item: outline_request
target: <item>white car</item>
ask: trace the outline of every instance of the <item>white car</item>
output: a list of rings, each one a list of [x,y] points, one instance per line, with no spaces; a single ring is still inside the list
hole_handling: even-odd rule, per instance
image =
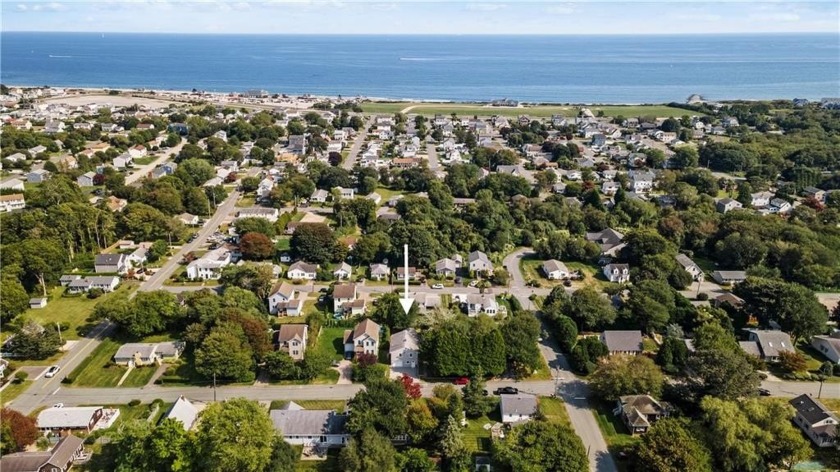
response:
[[[53,378],[60,369],[60,366],[56,365],[54,365],[49,368],[45,374],[46,379],[47,378]]]
[[[443,289],[444,287],[444,285],[440,283],[436,283],[431,286],[432,289]]]
[[[469,283],[469,287],[476,287],[478,284],[478,280],[473,280]]]

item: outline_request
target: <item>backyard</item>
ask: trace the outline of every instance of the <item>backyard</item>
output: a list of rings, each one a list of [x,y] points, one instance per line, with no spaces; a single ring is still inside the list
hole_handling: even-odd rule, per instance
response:
[[[116,291],[102,296],[96,299],[90,299],[85,296],[62,297],[66,287],[55,287],[49,293],[49,301],[46,307],[41,309],[29,309],[22,315],[41,324],[52,323],[65,323],[70,326],[60,334],[66,339],[73,340],[81,338],[87,331],[95,325],[85,322],[91,314],[95,305],[101,301],[119,294],[128,294],[138,285],[133,282],[123,282]]]
[[[316,349],[328,355],[334,360],[342,360],[344,357],[344,351],[343,336],[346,328],[340,327],[322,327],[321,331],[318,337]]]

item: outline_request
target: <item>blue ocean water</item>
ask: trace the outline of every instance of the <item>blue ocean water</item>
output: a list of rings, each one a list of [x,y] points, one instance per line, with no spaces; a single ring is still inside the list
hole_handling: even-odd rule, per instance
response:
[[[227,92],[263,88],[273,93],[334,95],[447,100],[486,100],[509,98],[521,101],[587,103],[657,103],[684,100],[694,92],[710,99],[816,98],[840,95],[840,36],[833,34],[691,35],[674,36],[333,36],[38,33],[3,32],[0,36],[0,79],[4,84],[200,90]]]

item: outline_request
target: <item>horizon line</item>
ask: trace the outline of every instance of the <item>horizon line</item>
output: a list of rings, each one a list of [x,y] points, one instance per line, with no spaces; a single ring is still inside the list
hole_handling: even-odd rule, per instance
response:
[[[740,36],[785,35],[837,35],[840,40],[840,31],[806,31],[736,32],[709,32],[675,33],[668,32],[658,33],[654,32],[638,33],[484,33],[280,33],[250,32],[197,32],[153,31],[73,31],[51,30],[0,30],[0,34],[13,33],[44,34],[104,34],[127,35],[142,34],[153,35],[234,36],[366,36],[370,37],[381,36],[410,36],[443,37],[471,36],[475,37],[488,36],[502,37],[507,36],[521,37],[598,36]]]

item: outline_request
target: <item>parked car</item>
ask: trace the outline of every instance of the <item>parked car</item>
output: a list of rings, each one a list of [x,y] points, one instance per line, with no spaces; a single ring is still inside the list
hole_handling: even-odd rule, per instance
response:
[[[440,283],[436,283],[431,286],[432,289],[443,289],[444,287],[444,285]]]
[[[518,394],[519,390],[517,388],[508,386],[509,387],[505,387],[499,388],[494,391],[494,395],[509,394]]]
[[[478,284],[478,280],[473,280],[469,283],[469,287],[476,287]]]
[[[758,390],[758,394],[761,396],[770,396],[771,394],[769,390],[764,388],[759,388]]]
[[[452,382],[456,385],[465,385],[469,384],[469,378],[465,377],[458,377]]]
[[[54,365],[50,367],[49,368],[45,374],[46,379],[47,378],[51,378],[55,376],[59,371],[60,370],[60,366],[56,365]]]

